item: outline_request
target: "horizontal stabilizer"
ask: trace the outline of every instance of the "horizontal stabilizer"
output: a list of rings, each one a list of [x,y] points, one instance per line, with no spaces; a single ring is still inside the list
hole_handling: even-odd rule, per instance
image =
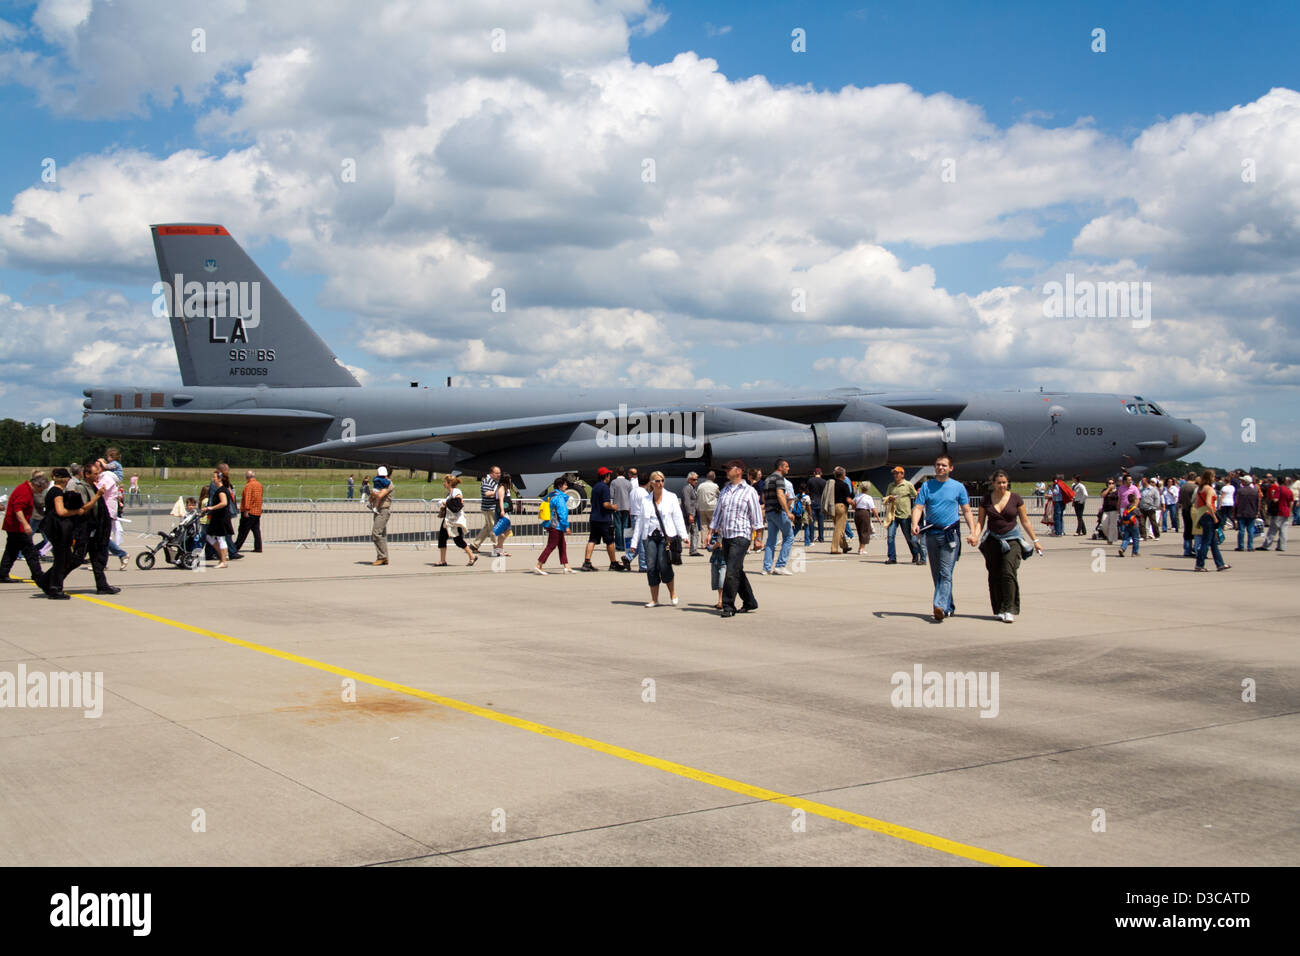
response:
[[[100,414],[132,417],[151,418],[166,421],[212,424],[230,424],[243,423],[270,426],[290,426],[333,421],[335,417],[327,413],[294,409],[241,408],[217,409],[171,409],[144,408],[140,409],[97,409]]]

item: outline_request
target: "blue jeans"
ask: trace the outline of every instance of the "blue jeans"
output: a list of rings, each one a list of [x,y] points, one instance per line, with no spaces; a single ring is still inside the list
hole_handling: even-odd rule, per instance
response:
[[[1140,531],[1140,524],[1135,523],[1131,525],[1127,524],[1121,524],[1120,535],[1120,551],[1123,552],[1131,541],[1133,555],[1138,557],[1139,551],[1139,544],[1141,536]]]
[[[110,539],[107,542],[107,550],[111,555],[120,559],[127,557],[127,552]]]
[[[650,587],[657,587],[662,583],[672,583],[674,579],[674,571],[668,550],[667,539],[663,538],[656,539],[650,538],[641,542],[640,552],[645,561],[647,572],[647,582]]]
[[[766,515],[767,531],[767,539],[765,544],[763,570],[770,572],[773,568],[773,558],[775,553],[777,532],[780,532],[782,541],[780,553],[775,565],[776,569],[784,569],[787,563],[793,542],[793,527],[787,515],[783,511],[770,512]]]
[[[1220,553],[1217,537],[1217,526],[1215,520],[1207,513],[1201,517],[1199,524],[1201,532],[1196,552],[1196,568],[1204,568],[1207,552],[1212,552],[1216,567],[1223,567],[1225,563]]]
[[[1245,540],[1245,550],[1254,551],[1255,523],[1255,519],[1251,519],[1247,521],[1239,519],[1237,529],[1237,548],[1242,549]]]
[[[613,513],[613,529],[616,551],[625,551],[628,512],[615,510]]]
[[[1065,502],[1062,500],[1057,500],[1053,502],[1053,531],[1054,535],[1060,536],[1064,534],[1064,522]]]
[[[897,556],[895,538],[896,534],[901,533],[912,557],[919,557],[922,564],[926,563],[926,550],[911,537],[910,518],[896,518],[888,525],[887,538],[887,558],[892,561],[897,561]]]
[[[924,535],[926,549],[929,555],[929,564],[935,588],[932,605],[950,615],[956,611],[953,601],[953,579],[956,561],[960,558],[961,543],[959,533],[955,547],[947,546],[944,535],[927,534]]]
[[[813,520],[809,517],[805,515],[803,528],[804,534],[804,540],[805,548],[809,548],[813,542]]]
[[[1169,521],[1170,511],[1167,505],[1161,513],[1161,531],[1165,532],[1169,530]]]

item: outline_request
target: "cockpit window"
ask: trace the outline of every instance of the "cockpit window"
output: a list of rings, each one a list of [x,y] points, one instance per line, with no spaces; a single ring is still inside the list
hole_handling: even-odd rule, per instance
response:
[[[1129,403],[1125,405],[1126,412],[1132,415],[1138,414],[1138,408],[1136,404],[1132,403]]]
[[[1155,402],[1149,403],[1150,413],[1154,415],[1167,415]]]

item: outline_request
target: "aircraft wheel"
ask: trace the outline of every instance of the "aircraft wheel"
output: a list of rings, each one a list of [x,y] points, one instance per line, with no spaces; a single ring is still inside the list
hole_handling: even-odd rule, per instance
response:
[[[581,514],[585,510],[587,501],[586,497],[583,493],[580,488],[571,487],[567,489],[567,495],[569,499],[569,508],[571,514]]]
[[[146,550],[138,553],[135,562],[136,566],[141,570],[147,571],[153,568],[155,564],[155,555],[153,551]]]

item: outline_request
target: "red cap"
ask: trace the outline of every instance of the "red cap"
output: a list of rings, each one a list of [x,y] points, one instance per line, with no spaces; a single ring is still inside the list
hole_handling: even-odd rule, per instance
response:
[[[608,475],[613,473],[612,470],[605,467],[600,467],[597,472],[597,475],[600,476]]]

